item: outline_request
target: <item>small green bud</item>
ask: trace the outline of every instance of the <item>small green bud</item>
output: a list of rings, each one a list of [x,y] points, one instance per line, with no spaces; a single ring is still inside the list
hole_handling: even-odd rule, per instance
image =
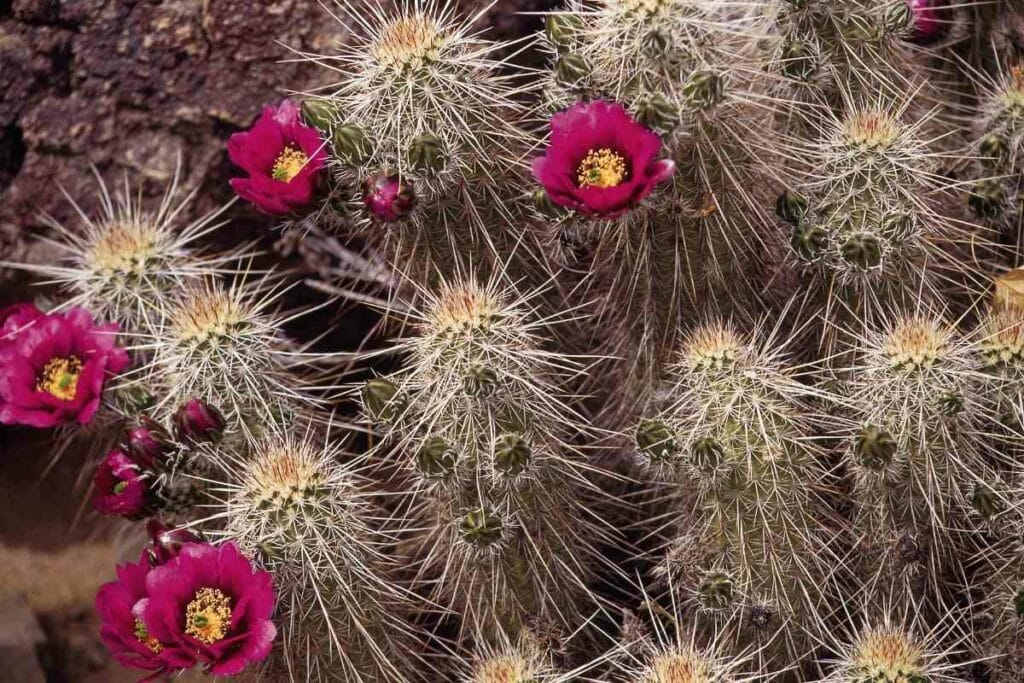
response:
[[[965,406],[965,400],[962,394],[955,392],[947,392],[939,397],[937,402],[941,414],[947,417],[954,417],[962,412]]]
[[[678,446],[674,434],[666,424],[657,420],[643,420],[637,428],[635,439],[638,450],[653,461],[666,461],[678,454]]]
[[[324,99],[309,98],[302,103],[302,115],[307,124],[322,131],[328,131],[336,117],[336,108]]]
[[[561,56],[556,63],[555,70],[555,77],[559,82],[570,85],[575,85],[587,78],[591,72],[591,70],[585,59],[581,56],[575,53],[568,53]]]
[[[810,43],[798,38],[787,38],[783,44],[780,59],[782,73],[787,77],[795,80],[808,81],[813,77],[817,69],[817,62],[814,48]]]
[[[427,478],[439,478],[447,476],[454,470],[457,459],[457,454],[442,437],[429,437],[421,446],[416,456],[417,469]]]
[[[710,572],[703,577],[698,588],[698,603],[706,610],[721,610],[729,607],[733,600],[734,588],[733,580],[729,575],[722,572]]]
[[[1009,150],[1009,146],[1005,137],[997,133],[989,133],[978,142],[979,154],[986,159],[989,163],[1002,161],[1008,156]]]
[[[787,223],[795,226],[799,224],[807,213],[808,207],[807,199],[798,193],[787,188],[777,199],[776,204],[776,213],[779,218]]]
[[[911,212],[896,212],[887,215],[882,219],[880,227],[881,233],[891,241],[897,243],[903,242],[917,231],[917,219],[915,214]]]
[[[493,369],[486,367],[481,364],[475,364],[469,368],[463,380],[463,386],[465,393],[469,396],[479,398],[485,398],[492,395],[496,389],[498,384],[498,375]]]
[[[885,20],[886,29],[893,34],[904,34],[908,32],[912,29],[914,22],[914,14],[908,0],[890,0],[890,4],[886,11]]]
[[[876,471],[882,471],[891,463],[897,450],[897,443],[888,431],[874,426],[867,426],[862,429],[855,439],[854,446],[854,451],[860,463],[869,469]]]
[[[560,207],[553,202],[545,189],[539,188],[531,194],[531,200],[534,207],[537,212],[545,216],[557,216],[561,211]]]
[[[156,402],[156,396],[144,387],[138,384],[127,384],[117,388],[116,393],[118,402],[123,404],[127,413],[140,413],[149,410]]]
[[[709,437],[703,437],[694,442],[691,453],[692,462],[697,467],[705,471],[713,471],[724,461],[725,453],[723,446],[716,439]]]
[[[705,109],[715,106],[724,98],[725,90],[724,79],[716,73],[700,70],[692,72],[682,88],[683,97],[696,109]]]
[[[644,55],[649,58],[656,59],[663,58],[667,56],[671,47],[671,39],[667,33],[659,29],[654,29],[647,32],[641,39],[641,49]]]
[[[983,483],[978,483],[975,487],[971,497],[971,504],[973,509],[977,513],[986,521],[991,521],[1004,511],[1005,507],[1004,503],[995,490]]]
[[[494,455],[496,468],[500,471],[511,476],[517,475],[523,472],[529,464],[532,458],[532,449],[528,441],[519,433],[506,433],[499,436],[496,441]]]
[[[975,184],[968,198],[968,203],[976,215],[981,218],[996,218],[1003,212],[1004,193],[1002,183],[997,179],[985,179]]]
[[[840,255],[844,261],[863,271],[868,271],[881,265],[882,257],[882,251],[881,244],[877,236],[871,233],[863,232],[851,234],[840,247]]]
[[[436,135],[427,133],[416,137],[411,142],[407,154],[407,161],[412,169],[424,172],[436,172],[442,170],[446,162],[446,156],[442,142]]]
[[[496,513],[481,508],[467,513],[459,522],[459,530],[463,540],[472,545],[479,547],[485,547],[493,545],[501,540],[503,531],[503,521]]]
[[[680,119],[678,107],[661,94],[654,94],[642,98],[637,105],[637,121],[654,130],[665,133],[671,132],[678,126]]]
[[[813,261],[821,257],[827,248],[828,240],[828,235],[825,229],[819,225],[812,223],[806,223],[802,222],[794,227],[790,243],[793,250],[802,260]]]
[[[367,381],[362,388],[361,395],[363,407],[370,418],[378,422],[388,422],[394,419],[405,407],[404,401],[396,398],[399,392],[397,385],[387,380],[378,378]]]
[[[373,147],[367,134],[361,127],[351,124],[344,124],[337,127],[332,134],[331,139],[335,157],[342,161],[351,165],[358,166],[364,164],[372,155]]]
[[[551,14],[546,17],[545,24],[545,36],[550,43],[557,48],[568,48],[572,46],[575,37],[581,27],[581,20],[577,15],[569,14]]]

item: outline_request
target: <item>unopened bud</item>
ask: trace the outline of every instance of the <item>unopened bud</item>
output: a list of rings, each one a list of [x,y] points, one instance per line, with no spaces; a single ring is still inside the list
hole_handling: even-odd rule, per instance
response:
[[[477,547],[485,547],[493,545],[501,540],[503,532],[503,523],[501,517],[492,511],[481,508],[467,513],[459,522],[459,530],[462,537],[466,542]]]
[[[406,178],[401,178],[397,175],[387,175],[381,174],[366,179],[363,184],[363,204],[372,215],[378,219],[387,223],[396,222],[405,218],[412,213],[417,201],[412,182]]]
[[[336,108],[324,99],[311,98],[305,100],[302,104],[302,112],[303,118],[308,125],[323,131],[328,131],[336,116]]]
[[[730,606],[733,600],[734,588],[733,580],[729,575],[722,572],[710,572],[703,577],[698,588],[698,601],[702,608],[709,610],[721,610]]]
[[[561,56],[556,63],[555,68],[555,76],[558,81],[565,84],[572,85],[576,84],[584,79],[590,74],[591,70],[585,59],[580,55],[573,53],[568,53]]]
[[[882,257],[882,246],[877,236],[871,233],[862,232],[850,235],[840,247],[840,255],[844,261],[863,271],[869,271],[881,265]]]
[[[519,433],[507,433],[499,436],[496,441],[494,454],[495,466],[498,470],[511,476],[519,475],[528,467],[532,457],[532,449],[528,441]]]
[[[463,380],[463,386],[465,393],[469,396],[477,398],[485,398],[493,395],[498,385],[498,375],[494,370],[481,364],[474,364],[467,372]]]
[[[446,161],[446,156],[443,144],[440,138],[435,135],[427,133],[416,137],[411,142],[407,154],[407,159],[411,168],[418,171],[427,172],[437,172],[444,168]]]
[[[388,422],[394,419],[406,406],[401,398],[397,398],[399,389],[395,384],[385,379],[376,378],[370,380],[365,383],[361,392],[362,404],[368,416],[373,420],[379,422]]]
[[[351,124],[343,124],[335,128],[332,134],[331,139],[335,157],[349,165],[358,166],[367,162],[372,154],[373,147],[367,134],[361,127]]]
[[[164,428],[155,421],[144,415],[139,417],[137,424],[126,433],[124,446],[135,462],[145,469],[153,469],[157,464],[162,462],[173,448],[170,436]]]
[[[568,48],[572,46],[575,37],[581,27],[581,22],[578,16],[570,14],[550,14],[546,17],[545,24],[545,36],[550,43],[557,48]]]
[[[199,399],[191,399],[179,407],[173,418],[177,438],[181,441],[195,444],[196,443],[211,442],[219,439],[225,427],[224,419],[214,407]]]
[[[792,248],[799,258],[806,261],[815,261],[824,254],[828,243],[828,233],[822,226],[812,222],[802,222],[794,227],[790,242]]]
[[[808,207],[807,199],[800,194],[787,188],[776,200],[776,213],[779,218],[787,223],[795,226],[799,224],[807,213]]]
[[[417,469],[427,478],[441,478],[447,476],[454,470],[457,459],[457,454],[442,437],[429,437],[420,447],[416,457]]]
[[[871,470],[878,471],[884,470],[892,461],[897,450],[897,444],[890,433],[878,427],[868,426],[863,428],[857,436],[854,443],[854,450],[860,463]]]
[[[654,94],[642,98],[637,106],[637,121],[653,130],[668,134],[679,125],[680,119],[679,111],[676,105],[661,94]]]
[[[638,427],[635,438],[638,450],[653,461],[666,461],[678,454],[678,446],[674,435],[670,428],[663,422],[656,420],[643,420]]]
[[[706,109],[714,106],[723,100],[725,92],[725,81],[719,74],[707,71],[696,71],[691,74],[682,88],[683,97],[696,109]]]

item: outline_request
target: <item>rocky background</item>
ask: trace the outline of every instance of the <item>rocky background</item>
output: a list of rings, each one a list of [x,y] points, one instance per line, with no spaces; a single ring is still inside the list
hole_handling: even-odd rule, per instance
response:
[[[40,217],[44,212],[73,227],[75,213],[64,192],[88,213],[96,209],[96,172],[110,184],[127,180],[146,197],[159,196],[181,158],[185,188],[199,188],[189,214],[197,216],[231,199],[227,181],[234,173],[224,148],[230,134],[248,126],[265,104],[324,83],[325,73],[291,58],[289,47],[325,53],[345,33],[314,0],[0,0],[0,307],[41,294],[24,271],[3,266],[3,262],[42,262],[54,256],[37,238],[46,233]],[[113,564],[139,548],[120,528],[97,519],[87,504],[87,484],[92,472],[79,454],[68,452],[53,464],[49,434],[0,427],[0,681],[93,683],[136,680],[137,676],[109,661],[99,641],[91,602],[97,586],[113,577]],[[535,29],[539,18],[520,13],[546,9],[550,0],[463,0],[459,3],[467,13],[486,9],[479,22],[494,38],[513,38]],[[273,221],[238,203],[230,212],[231,228],[215,238],[223,241],[258,239],[270,249],[278,237]]]

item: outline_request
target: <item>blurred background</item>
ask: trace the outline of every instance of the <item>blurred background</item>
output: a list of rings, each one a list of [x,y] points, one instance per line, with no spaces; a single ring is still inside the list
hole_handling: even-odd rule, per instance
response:
[[[290,61],[289,47],[326,52],[345,32],[315,0],[0,0],[0,261],[39,263],[53,259],[53,252],[38,238],[47,234],[40,217],[44,212],[73,227],[74,211],[61,188],[88,213],[97,207],[94,167],[110,186],[127,179],[147,198],[159,198],[181,157],[185,190],[198,190],[187,217],[195,217],[228,201],[233,196],[227,181],[235,173],[224,148],[229,135],[250,125],[262,106],[321,83],[325,75],[309,65]],[[74,447],[56,458],[49,432],[0,426],[0,681],[100,683],[138,680],[138,676],[109,660],[100,642],[92,603],[97,587],[112,578],[118,560],[135,559],[142,543],[137,531],[94,514],[86,499],[93,466]],[[315,274],[318,262],[290,246],[273,221],[238,203],[229,211],[230,227],[211,236],[210,248],[255,239],[277,263],[299,278]],[[539,18],[520,13],[549,8],[551,0],[461,0],[458,4],[466,13],[484,11],[478,24],[493,38],[516,38],[538,28]],[[334,310],[315,320],[299,321],[288,333],[298,336],[333,322],[336,333],[322,343],[336,350],[357,342],[373,320],[366,312]],[[48,295],[26,272],[0,266],[0,307]],[[299,306],[322,295],[300,286],[288,305]]]

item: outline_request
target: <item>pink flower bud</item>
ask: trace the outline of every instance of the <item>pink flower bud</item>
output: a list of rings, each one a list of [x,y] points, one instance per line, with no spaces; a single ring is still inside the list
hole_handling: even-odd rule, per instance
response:
[[[170,436],[157,422],[146,416],[141,416],[136,425],[127,432],[125,440],[125,448],[136,462],[145,469],[152,469],[162,462],[172,447]]]
[[[363,202],[372,215],[385,222],[395,222],[408,216],[416,206],[416,198],[412,182],[407,179],[402,179],[397,175],[387,175],[381,174],[369,178],[363,182]]]
[[[147,549],[150,561],[154,566],[164,564],[177,557],[183,546],[188,543],[200,543],[204,540],[195,533],[183,528],[170,528],[157,519],[151,519],[147,524],[146,529],[152,541]]]
[[[224,428],[224,420],[218,411],[210,405],[199,399],[191,399],[179,407],[173,418],[176,434],[180,440],[192,443],[210,442],[218,440]]]

